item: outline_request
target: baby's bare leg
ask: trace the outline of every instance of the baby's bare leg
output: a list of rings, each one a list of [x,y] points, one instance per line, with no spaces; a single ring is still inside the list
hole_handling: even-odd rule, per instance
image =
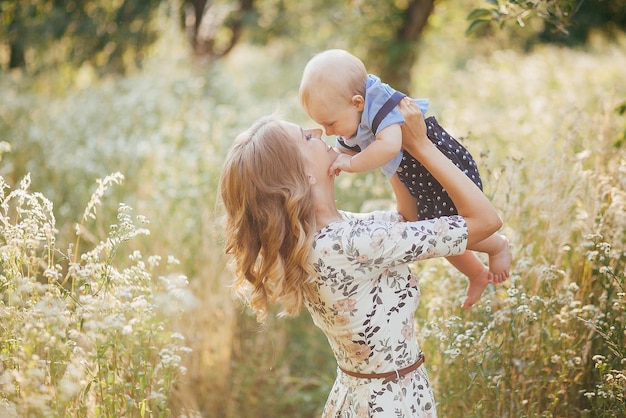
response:
[[[466,251],[465,253],[460,255],[447,257],[447,260],[462,273],[468,277],[469,282],[465,299],[462,305],[462,309],[468,309],[477,302],[486,287],[490,282],[490,274],[489,270],[472,251]]]
[[[473,249],[477,251],[487,253],[489,257],[489,265],[490,281],[496,283],[500,283],[506,280],[510,276],[511,257],[508,239],[504,236],[499,234],[494,234],[474,246]]]

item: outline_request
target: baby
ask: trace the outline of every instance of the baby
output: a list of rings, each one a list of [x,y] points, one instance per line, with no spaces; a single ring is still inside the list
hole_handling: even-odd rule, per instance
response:
[[[422,164],[402,149],[402,138],[401,125],[405,121],[396,106],[405,95],[396,91],[372,74],[368,74],[361,60],[344,50],[332,49],[316,55],[308,62],[304,70],[300,86],[300,100],[307,114],[324,128],[327,135],[337,135],[337,147],[343,152],[329,169],[335,174],[341,171],[356,173],[380,168],[391,181],[397,177],[417,201],[417,215],[420,220],[457,214],[456,209],[447,193]],[[491,282],[501,283],[509,276],[511,259],[508,240],[500,234],[494,234],[480,243],[478,250],[489,255],[489,269],[484,265],[473,252],[467,251],[462,255],[446,258],[449,262],[470,280],[462,307],[469,308],[479,299],[486,286]],[[444,130],[432,116],[425,119],[429,139],[482,190],[480,176],[474,160],[467,150]],[[427,113],[428,100],[415,100],[422,112]]]

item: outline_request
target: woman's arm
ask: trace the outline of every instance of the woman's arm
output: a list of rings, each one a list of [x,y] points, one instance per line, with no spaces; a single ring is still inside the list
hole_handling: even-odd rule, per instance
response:
[[[427,137],[425,124],[419,108],[412,99],[406,98],[399,103],[400,110],[405,118],[405,122],[402,127],[403,148],[424,165],[429,172],[437,179],[446,190],[455,204],[459,214],[464,217],[467,224],[468,232],[467,249],[474,249],[475,244],[490,236],[502,226],[502,221],[495,209],[479,188],[447,158],[443,155]]]

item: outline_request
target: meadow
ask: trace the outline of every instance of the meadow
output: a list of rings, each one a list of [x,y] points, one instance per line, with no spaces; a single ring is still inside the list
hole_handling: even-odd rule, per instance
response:
[[[209,67],[192,62],[180,46],[180,35],[168,34],[141,70],[122,79],[95,80],[87,67],[75,74],[45,74],[35,77],[0,73],[0,417],[318,417],[337,372],[325,338],[304,313],[295,318],[271,318],[261,327],[229,291],[228,258],[223,254],[220,205],[216,193],[222,161],[234,137],[261,115],[275,112],[294,122],[311,125],[297,103],[298,77],[312,51],[275,44],[263,48],[241,45],[228,58]],[[505,284],[489,287],[480,302],[469,311],[459,309],[467,280],[439,259],[414,266],[422,287],[422,302],[415,317],[441,417],[626,417],[626,116],[626,37],[609,40],[597,35],[584,49],[542,46],[524,52],[497,42],[464,38],[462,24],[450,24],[443,8],[434,17],[415,67],[413,96],[430,98],[431,113],[477,157],[486,192],[501,214],[512,246],[514,272]],[[392,206],[390,189],[379,172],[356,176],[342,175],[338,182],[339,206],[349,211]]]

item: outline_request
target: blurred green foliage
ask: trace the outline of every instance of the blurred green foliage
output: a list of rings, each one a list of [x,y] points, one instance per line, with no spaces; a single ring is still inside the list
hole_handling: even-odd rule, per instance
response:
[[[157,38],[158,32],[151,22],[162,0],[28,0],[24,1],[0,0],[0,42],[9,49],[8,68],[29,67],[29,72],[36,73],[47,69],[68,65],[78,67],[87,62],[101,73],[114,72],[118,73],[141,63],[146,50]]]
[[[588,0],[584,1],[579,1],[575,10],[568,14],[565,24],[561,25],[555,25],[546,27],[539,35],[539,39],[545,42],[549,42],[560,43],[568,45],[581,45],[588,42],[590,35],[594,32],[600,31],[606,35],[613,38],[626,29],[626,1],[622,0]]]
[[[399,90],[410,92],[411,70],[419,56],[420,39],[430,26],[430,16],[436,8],[449,5],[445,0],[409,0],[382,2],[374,0],[349,0],[342,2],[326,0],[299,1],[293,0],[83,0],[30,0],[26,1],[0,0],[0,46],[4,46],[4,55],[0,49],[0,66],[11,68],[26,68],[31,74],[55,68],[78,68],[86,63],[100,74],[122,73],[141,64],[143,58],[159,35],[163,35],[166,24],[158,16],[175,16],[186,35],[189,50],[211,62],[226,55],[239,43],[266,45],[278,41],[295,51],[307,51],[309,55],[330,47],[350,49],[367,64],[368,69]],[[525,27],[531,20],[540,21],[527,28],[525,33],[516,32],[515,36],[527,38],[529,42],[586,42],[590,30],[614,31],[624,29],[626,22],[626,0],[543,0],[539,1],[495,0],[480,1],[472,0],[473,10],[468,17],[468,33],[490,36],[489,25],[494,22],[502,27],[510,21]]]
[[[529,26],[533,27],[531,21],[538,20],[543,23],[531,31],[527,35],[532,42],[564,43],[570,45],[586,43],[592,31],[600,31],[607,35],[612,36],[626,29],[626,1],[622,0],[542,0],[538,1],[524,0],[485,0],[483,5],[473,10],[468,16],[469,25],[466,33],[471,34],[487,35],[491,32],[487,29],[490,25],[495,23],[501,28],[508,24],[513,24],[523,27]]]

